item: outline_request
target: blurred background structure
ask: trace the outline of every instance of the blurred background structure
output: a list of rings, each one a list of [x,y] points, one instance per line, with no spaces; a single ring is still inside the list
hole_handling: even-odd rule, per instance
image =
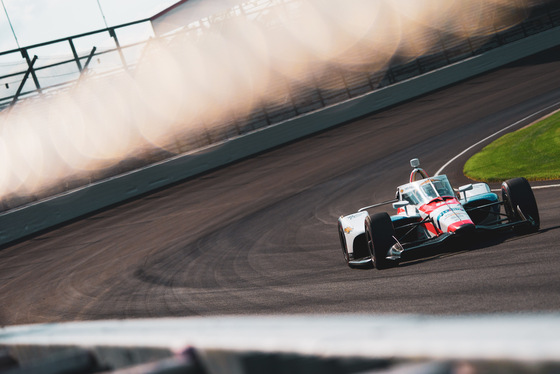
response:
[[[540,32],[560,26],[560,3],[550,0],[456,0],[391,0],[373,2],[366,0],[222,0],[218,1],[184,0],[149,18],[0,53],[0,210],[5,211],[181,154],[200,149],[382,88],[443,67]]]

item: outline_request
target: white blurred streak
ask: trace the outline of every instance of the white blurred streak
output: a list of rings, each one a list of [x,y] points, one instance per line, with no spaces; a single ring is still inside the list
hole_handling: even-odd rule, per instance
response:
[[[362,0],[351,0],[347,3],[334,0],[329,0],[329,7],[322,7],[321,11],[333,27],[334,33],[333,37],[337,42],[329,59],[348,69],[364,71],[375,71],[384,68],[389,60],[393,55],[400,41],[399,19],[395,17],[395,13],[385,2]]]
[[[3,197],[8,194],[11,187],[11,175],[12,165],[11,154],[5,141],[2,133],[0,131],[0,193]]]
[[[86,127],[80,107],[75,101],[70,92],[57,96],[56,101],[51,99],[47,104],[47,112],[45,118],[45,122],[49,123],[48,128],[50,135],[46,140],[52,142],[54,148],[61,158],[71,170],[86,170],[89,159],[84,151],[86,147],[87,138]]]
[[[269,83],[271,71],[270,72],[271,57],[264,30],[254,23],[248,22],[243,18],[237,18],[228,22],[222,34],[224,46],[228,46],[229,54],[222,57],[229,58],[229,62],[226,67],[231,80],[231,95],[235,102],[234,110],[240,114],[248,114],[262,97],[266,94]],[[204,86],[204,82],[200,82],[199,86]],[[228,59],[222,62],[227,63]]]
[[[227,131],[233,119],[242,120],[260,105],[287,103],[291,95],[306,87],[318,87],[324,90],[344,88],[340,80],[321,80],[334,68],[343,71],[372,73],[385,70],[392,59],[410,60],[441,49],[443,34],[451,44],[472,37],[483,37],[522,21],[525,13],[521,1],[489,0],[337,0],[248,1],[243,6],[236,0],[220,0],[219,4],[201,1],[189,1],[191,14],[209,15],[218,8],[223,12],[218,16],[204,18],[198,24],[202,27],[168,38],[150,40],[145,47],[143,58],[132,72],[115,74],[107,77],[87,76],[68,91],[44,98],[41,106],[23,102],[0,114],[0,197],[34,194],[74,178],[88,178],[131,157],[142,158],[153,148],[176,152],[185,151],[180,144],[207,135]],[[258,16],[245,15],[244,6],[260,10]],[[178,10],[169,17],[174,23],[181,18]],[[203,8],[208,3],[213,4],[211,9]]]
[[[149,51],[137,69],[135,76],[137,86],[141,99],[140,103],[144,108],[140,107],[145,117],[138,123],[140,131],[147,141],[159,147],[164,147],[172,137],[180,119],[180,112],[183,105],[187,105],[186,100],[186,85],[184,72],[172,52],[164,43],[156,42],[149,42]]]

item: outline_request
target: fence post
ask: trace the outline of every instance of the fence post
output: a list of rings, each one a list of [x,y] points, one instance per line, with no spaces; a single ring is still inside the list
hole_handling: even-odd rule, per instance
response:
[[[442,32],[438,30],[437,33],[439,37],[439,40],[443,55],[444,55],[447,64],[451,63],[450,62],[450,60],[447,54],[447,52],[443,37],[443,33]]]
[[[32,76],[35,85],[37,90],[42,94],[42,90],[34,70],[33,68],[34,60],[35,62],[37,56],[34,57],[33,64],[28,55],[27,49],[21,49],[21,53],[24,58],[26,59],[28,66],[28,71],[26,74],[30,73]]]
[[[117,47],[124,69],[128,71],[128,67],[118,39],[116,34],[114,28],[110,28],[109,31],[110,36],[113,38]]]
[[[68,38],[68,41],[70,45],[72,52],[80,73],[81,73],[83,69],[78,55],[75,48],[74,44],[71,38]]]
[[[88,67],[90,62],[94,55],[96,51],[96,47],[94,46],[91,51],[90,54],[87,59],[83,69],[86,70]]]
[[[15,94],[12,101],[10,105],[13,106],[17,101],[29,76],[33,71],[33,66],[36,61],[38,57],[35,55],[32,61],[29,62],[29,66],[16,93]],[[26,54],[27,56],[27,51]]]
[[[83,68],[81,69],[80,74],[76,82],[75,88],[76,87],[80,84],[84,76],[87,71],[89,64],[95,53],[96,49],[96,47],[94,46],[91,51],[89,55]]]

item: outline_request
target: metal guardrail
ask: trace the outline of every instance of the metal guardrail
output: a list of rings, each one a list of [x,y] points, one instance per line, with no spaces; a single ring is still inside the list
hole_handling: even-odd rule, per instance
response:
[[[46,92],[51,92],[74,84],[87,69],[89,62],[94,58],[106,57],[116,53],[119,58],[119,64],[106,64],[111,67],[105,69],[106,73],[128,69],[135,63],[135,59],[127,60],[125,53],[139,46],[144,47],[146,40],[121,46],[118,35],[120,31],[142,24],[149,25],[150,18],[137,21],[54,40],[0,53],[0,86],[6,87],[4,93],[0,95],[0,109],[12,105],[21,98],[31,98]],[[89,45],[85,54],[79,55],[75,45],[92,37],[97,42],[107,43],[107,39],[112,39],[114,46],[102,48],[94,45]],[[35,55],[39,61],[46,61],[43,65],[37,66],[31,63],[30,55]],[[60,53],[53,57],[46,51],[47,47]],[[32,77],[32,84],[27,82],[26,73]],[[47,62],[53,59],[57,61],[51,63]],[[11,71],[5,74],[6,70]],[[19,88],[14,92],[15,87]]]
[[[439,42],[428,53],[413,60],[404,62],[398,53],[391,64],[384,70],[365,73],[344,71],[334,66],[327,76],[322,78],[342,82],[343,87],[338,91],[315,89],[302,91],[295,88],[288,103],[293,105],[282,105],[283,108],[263,107],[261,113],[256,113],[247,124],[240,126],[240,130],[262,127],[263,120],[268,125],[290,116],[302,114],[344,99],[351,98],[369,91],[413,77],[528,36],[560,25],[560,6],[553,1],[537,1],[525,21],[512,28],[502,31],[495,25],[488,30],[489,36],[460,39],[449,33],[433,30],[426,31],[435,34]],[[118,54],[118,64],[112,63],[104,72],[109,73],[133,68],[139,58],[126,58],[126,54],[133,49],[142,50],[148,42],[147,40],[122,45],[118,36],[120,32],[141,24],[150,25],[151,19],[141,20],[29,46],[0,53],[0,83],[0,87],[4,86],[8,93],[0,94],[0,109],[11,105],[21,98],[27,98],[69,86],[77,81],[82,73],[86,71],[83,61],[113,54]],[[45,47],[59,47],[66,44],[67,54],[70,58],[62,58],[58,61],[37,66],[31,64],[31,55],[37,55],[40,63],[43,59],[40,52]],[[78,54],[76,45],[89,37],[101,37],[111,38],[115,46],[102,48],[94,45],[88,45],[86,53]],[[228,18],[208,17],[208,24],[198,23],[195,27],[199,29],[214,27]],[[250,16],[252,12],[263,12],[263,7],[254,6],[243,11],[243,16]],[[31,74],[33,84],[26,84],[25,73]],[[434,39],[434,35],[418,35],[418,39],[429,38]],[[6,74],[1,71],[9,70],[10,65],[16,69]],[[280,82],[277,84],[292,85],[292,82]],[[12,58],[11,62],[3,64],[3,60]],[[14,90],[14,86],[18,86],[19,96]],[[56,71],[67,70],[62,75]],[[97,48],[93,54],[89,52],[93,48]],[[46,56],[45,61],[53,58]],[[194,30],[190,26],[186,31]],[[22,59],[17,63],[18,55]],[[95,68],[103,70],[101,65]]]

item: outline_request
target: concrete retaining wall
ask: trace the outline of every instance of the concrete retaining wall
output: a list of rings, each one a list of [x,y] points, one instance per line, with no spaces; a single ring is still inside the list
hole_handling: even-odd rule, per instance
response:
[[[116,177],[0,214],[0,245],[8,243],[98,210],[182,180],[320,131],[461,81],[547,49],[560,45],[560,27],[518,41],[446,67],[381,89],[336,105],[313,112],[198,151],[183,155]]]

